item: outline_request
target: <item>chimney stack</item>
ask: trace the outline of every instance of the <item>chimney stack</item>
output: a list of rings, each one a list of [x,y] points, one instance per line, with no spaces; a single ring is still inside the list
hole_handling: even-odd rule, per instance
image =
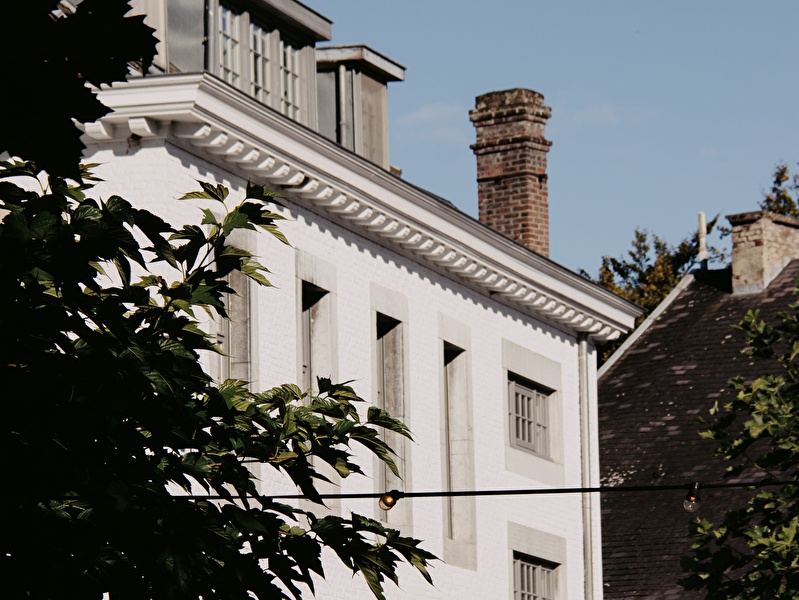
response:
[[[477,172],[479,220],[508,237],[547,257],[549,256],[549,221],[546,165],[551,142],[545,139],[545,125],[551,114],[551,109],[544,105],[544,96],[528,89],[514,89],[485,94],[477,97],[475,110],[470,111],[470,118],[476,129],[476,143],[471,146],[477,158]]]
[[[792,259],[799,258],[799,219],[766,211],[758,211],[727,216],[732,228],[732,293],[752,293],[764,290]]]

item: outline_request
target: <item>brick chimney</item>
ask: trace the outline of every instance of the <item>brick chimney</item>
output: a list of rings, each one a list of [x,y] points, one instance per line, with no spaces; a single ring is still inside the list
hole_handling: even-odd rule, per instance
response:
[[[476,108],[469,113],[476,130],[476,143],[471,146],[477,158],[478,204],[480,221],[508,237],[547,257],[549,253],[549,221],[546,165],[551,142],[545,139],[545,125],[551,114],[551,109],[544,105],[544,96],[528,89],[514,89],[486,94],[476,97]]]
[[[792,259],[799,258],[799,219],[766,211],[756,211],[727,216],[732,228],[732,293],[752,293],[764,290]]]

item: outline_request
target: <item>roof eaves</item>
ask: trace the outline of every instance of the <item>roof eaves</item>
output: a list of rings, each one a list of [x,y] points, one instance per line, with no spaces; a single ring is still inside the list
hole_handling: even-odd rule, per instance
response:
[[[103,142],[136,134],[142,137],[165,138],[224,162],[275,185],[316,212],[320,211],[346,225],[427,263],[496,300],[535,316],[570,334],[586,333],[597,342],[612,340],[633,327],[640,308],[563,267],[505,237],[432,194],[410,184],[301,125],[268,108],[207,73],[138,78],[99,91],[104,103],[115,110],[97,123],[84,125],[87,138]]]
[[[694,274],[688,273],[681,280],[667,296],[650,314],[639,327],[638,326],[625,341],[599,369],[597,375],[600,380],[626,352],[649,328],[659,317],[683,292],[695,279]]]

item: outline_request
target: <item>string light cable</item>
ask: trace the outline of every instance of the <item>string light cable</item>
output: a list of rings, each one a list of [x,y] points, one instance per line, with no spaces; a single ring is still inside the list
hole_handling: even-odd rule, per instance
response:
[[[683,504],[685,510],[692,513],[699,510],[701,489],[748,488],[752,489],[793,484],[797,482],[769,479],[757,481],[708,483],[693,482],[684,484],[650,485],[623,485],[611,486],[534,488],[479,490],[406,491],[396,490],[382,492],[322,493],[318,497],[323,500],[358,499],[377,499],[381,510],[391,510],[400,499],[422,498],[443,498],[497,496],[514,496],[597,493],[617,493],[626,492],[637,493],[674,491],[683,490],[687,491]],[[239,500],[245,497],[232,494],[228,496],[218,495],[195,495],[175,496],[195,500]],[[283,494],[259,497],[268,500],[297,500],[308,499],[308,496],[301,494]],[[247,496],[257,501],[259,496]]]

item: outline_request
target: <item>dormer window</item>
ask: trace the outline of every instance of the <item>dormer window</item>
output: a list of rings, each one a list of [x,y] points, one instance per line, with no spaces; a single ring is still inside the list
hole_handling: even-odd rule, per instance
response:
[[[404,67],[363,45],[350,46],[330,46],[316,49],[318,102],[319,106],[319,132],[358,154],[385,168],[389,169],[387,86],[388,82],[404,80]]]
[[[292,119],[300,120],[303,104],[301,97],[301,82],[305,75],[301,46],[287,39],[282,32],[258,20],[251,13],[240,11],[224,2],[220,2],[217,11],[217,31],[216,42],[217,48],[216,75],[236,88],[246,92],[264,104],[271,106]]]
[[[329,38],[329,21],[298,3],[292,3],[294,10],[287,12],[282,4],[271,0],[210,0],[208,29],[214,34],[208,37],[207,69],[230,85],[287,116],[312,128],[316,126],[316,94],[314,46],[317,41]]]

